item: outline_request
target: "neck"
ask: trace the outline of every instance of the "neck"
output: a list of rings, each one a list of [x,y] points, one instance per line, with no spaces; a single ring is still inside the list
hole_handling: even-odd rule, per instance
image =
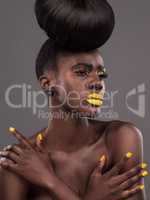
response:
[[[48,128],[46,129],[45,136],[46,138],[45,143],[48,149],[51,150],[71,151],[74,151],[87,145],[93,142],[98,135],[94,129],[93,125],[91,124],[87,118],[81,118],[79,119],[71,117],[69,114],[64,117],[65,116],[61,116],[60,118],[60,112],[58,119],[56,116],[51,119],[51,121],[49,121]]]

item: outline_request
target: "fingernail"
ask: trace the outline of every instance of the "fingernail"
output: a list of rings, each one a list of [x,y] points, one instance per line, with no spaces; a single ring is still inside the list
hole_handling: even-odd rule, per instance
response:
[[[148,176],[148,171],[146,170],[142,172],[141,175],[143,177]]]
[[[5,160],[6,162],[6,158],[0,158],[0,164],[2,164]]]
[[[9,131],[12,133],[13,133],[17,130],[13,127],[9,127]]]
[[[104,154],[103,156],[101,156],[99,161],[101,162],[105,161],[106,157]]]
[[[131,158],[133,155],[133,153],[131,152],[127,152],[126,154],[126,158]]]
[[[140,187],[139,188],[142,190],[146,187],[142,184],[138,186]]]
[[[142,163],[141,162],[140,167],[143,169],[147,168],[148,164],[147,166],[147,163]]]
[[[40,133],[39,135],[38,133],[37,139],[40,141],[44,140],[43,139],[43,135]]]
[[[4,151],[9,150],[12,148],[12,145],[9,145],[3,148]]]
[[[0,156],[7,156],[8,152],[6,151],[0,151]]]

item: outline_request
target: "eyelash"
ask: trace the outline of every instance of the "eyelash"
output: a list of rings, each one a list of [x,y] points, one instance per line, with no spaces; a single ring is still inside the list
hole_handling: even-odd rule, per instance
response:
[[[88,75],[90,72],[85,71],[81,70],[79,71],[75,71],[75,73],[79,76],[84,76],[84,77]],[[106,78],[108,77],[108,73],[101,71],[102,72],[104,73],[97,76],[99,76],[99,78],[107,79]]]
[[[86,76],[90,73],[82,70],[81,71],[77,71],[75,72],[78,76],[82,76],[85,75],[83,76],[87,75]]]
[[[107,72],[103,72],[103,74],[98,75],[99,77],[104,79],[108,78],[108,73]]]

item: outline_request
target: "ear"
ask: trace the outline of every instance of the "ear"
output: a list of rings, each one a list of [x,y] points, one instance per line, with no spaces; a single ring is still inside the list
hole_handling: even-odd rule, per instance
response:
[[[55,84],[55,80],[54,73],[52,72],[47,72],[45,73],[39,77],[39,80],[41,88],[45,91],[48,90],[51,85]]]

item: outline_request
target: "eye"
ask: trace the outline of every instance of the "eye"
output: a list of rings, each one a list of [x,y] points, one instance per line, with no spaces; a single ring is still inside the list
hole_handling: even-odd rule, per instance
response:
[[[100,78],[107,78],[108,77],[108,73],[104,72],[99,72],[97,73]]]
[[[97,75],[100,77],[98,78],[105,79],[108,77],[108,73],[106,72],[106,68],[104,68],[98,71],[97,70]]]
[[[90,73],[88,71],[84,70],[79,70],[74,72],[79,76],[86,76]]]

